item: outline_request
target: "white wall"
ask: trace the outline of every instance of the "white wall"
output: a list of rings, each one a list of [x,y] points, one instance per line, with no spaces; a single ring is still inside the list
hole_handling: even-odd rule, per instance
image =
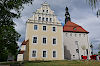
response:
[[[81,33],[67,32],[63,32],[64,48],[64,55],[65,59],[75,60],[80,58],[81,60],[81,55],[86,56],[87,56],[86,49],[88,49],[88,53],[89,55],[88,56],[92,55],[91,54],[90,44],[88,38],[88,34],[86,33]],[[79,53],[80,54],[76,53],[76,48],[77,50],[79,46]],[[74,43],[76,42],[74,41],[78,41],[78,45]],[[84,48],[85,50],[82,49],[82,47],[86,47]],[[75,55],[75,57],[72,56]],[[72,34],[72,35],[71,36],[71,34]]]

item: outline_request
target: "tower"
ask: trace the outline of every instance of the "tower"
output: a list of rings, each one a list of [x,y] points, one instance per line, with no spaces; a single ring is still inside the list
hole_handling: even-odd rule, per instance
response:
[[[70,15],[68,11],[68,7],[66,7],[65,10],[66,11],[65,14],[65,25],[66,23],[67,22],[71,20]]]
[[[35,11],[37,12],[34,12],[33,16],[27,20],[26,25],[26,34],[25,41],[28,40],[28,44],[26,44],[27,46],[26,45],[26,49],[23,53],[24,60],[23,58],[23,60],[33,61],[34,60],[63,60],[64,58],[63,42],[63,27],[59,20],[57,18],[53,11],[50,8],[50,4],[49,6],[47,2],[44,2],[40,8]]]

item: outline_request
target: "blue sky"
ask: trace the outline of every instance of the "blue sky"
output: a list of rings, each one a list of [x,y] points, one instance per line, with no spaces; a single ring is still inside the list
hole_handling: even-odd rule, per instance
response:
[[[89,6],[88,2],[85,1],[87,0],[34,0],[32,6],[30,3],[29,5],[27,4],[24,5],[24,8],[22,12],[21,13],[21,18],[17,19],[14,19],[14,20],[16,24],[15,28],[21,35],[20,39],[19,39],[18,43],[20,46],[21,42],[25,39],[25,24],[28,18],[32,16],[33,14],[33,12],[35,12],[37,8],[40,8],[42,3],[46,1],[46,3],[47,1],[49,5],[50,4],[51,9],[52,9],[57,16],[57,17],[61,23],[64,23],[64,18],[65,20],[64,16],[65,12],[65,7],[68,6],[71,17],[71,21],[81,26],[89,32],[89,36],[90,44],[92,41],[94,48],[94,52],[96,53],[98,52],[98,48],[97,50],[99,43],[100,45],[100,17],[98,18],[97,19],[96,12],[98,8],[97,6],[97,8],[92,10],[93,9]]]

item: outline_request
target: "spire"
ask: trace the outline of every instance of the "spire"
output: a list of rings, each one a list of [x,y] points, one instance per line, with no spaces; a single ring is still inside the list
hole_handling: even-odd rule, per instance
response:
[[[66,22],[71,21],[70,15],[68,11],[68,7],[65,8],[66,13],[65,11],[65,25],[66,23]]]

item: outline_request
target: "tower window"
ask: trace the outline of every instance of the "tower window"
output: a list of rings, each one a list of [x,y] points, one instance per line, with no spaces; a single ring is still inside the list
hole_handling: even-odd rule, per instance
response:
[[[46,31],[46,26],[43,26],[43,30]]]
[[[36,50],[33,50],[32,53],[32,57],[36,57],[36,52],[37,54]]]
[[[53,44],[56,44],[56,38],[53,38]]]
[[[47,56],[47,52],[45,51],[43,51],[43,57],[46,57]]]
[[[46,44],[46,38],[43,38],[43,43]]]
[[[37,28],[37,25],[34,25],[34,30],[37,30],[38,26]]]
[[[33,37],[33,43],[37,43],[37,37]]]
[[[53,57],[56,57],[56,51],[53,51]]]

